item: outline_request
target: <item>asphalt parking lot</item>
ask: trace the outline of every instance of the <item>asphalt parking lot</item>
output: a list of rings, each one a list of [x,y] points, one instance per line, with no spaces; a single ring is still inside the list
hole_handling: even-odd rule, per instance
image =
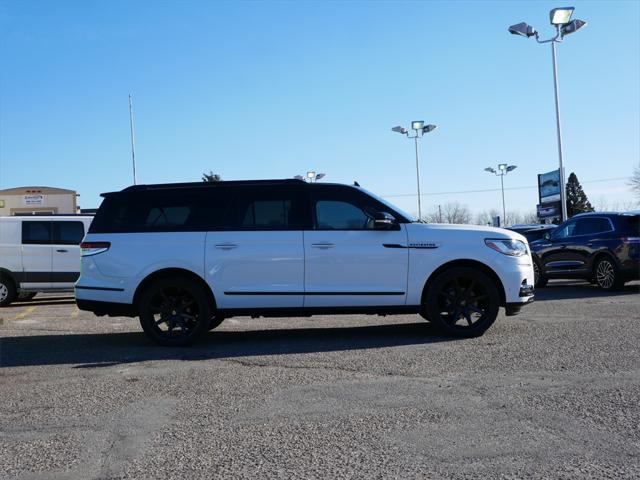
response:
[[[98,317],[77,310],[71,295],[49,294],[0,310],[0,409],[0,477],[4,479],[335,478],[640,478],[640,283],[628,284],[624,291],[608,295],[587,284],[557,282],[537,292],[537,300],[516,317],[501,317],[482,338],[463,340],[444,338],[418,316],[345,316],[279,319],[230,318],[193,348],[168,349],[151,345],[142,334],[136,319]]]

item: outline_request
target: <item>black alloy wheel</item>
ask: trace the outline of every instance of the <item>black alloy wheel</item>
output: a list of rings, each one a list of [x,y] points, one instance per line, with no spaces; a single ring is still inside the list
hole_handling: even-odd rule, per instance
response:
[[[620,289],[624,283],[622,280],[615,263],[610,258],[602,257],[595,263],[593,276],[597,285],[603,290],[610,291]]]
[[[212,316],[210,303],[207,293],[202,286],[189,278],[183,277],[162,278],[154,283],[142,294],[138,306],[141,326],[148,337],[156,343],[166,346],[183,346],[190,345],[208,330]]]
[[[500,298],[498,290],[492,279],[480,270],[470,267],[454,267],[439,274],[433,281],[426,296],[426,317],[447,334],[463,337],[473,337],[482,335],[495,321],[499,312]]]

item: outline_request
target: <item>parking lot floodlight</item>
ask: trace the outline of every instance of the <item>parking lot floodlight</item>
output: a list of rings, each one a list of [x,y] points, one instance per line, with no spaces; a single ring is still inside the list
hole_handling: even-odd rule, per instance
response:
[[[507,164],[499,164],[498,166],[499,170],[505,172],[503,171],[507,171]]]
[[[491,167],[488,167],[484,169],[486,171],[491,173],[495,173],[495,169]]]
[[[536,35],[536,31],[535,28],[529,25],[525,22],[521,22],[521,23],[510,26],[508,30],[511,34],[518,35],[525,37],[530,37]]]
[[[587,23],[588,22],[577,19],[576,19],[561,27],[562,36],[565,36],[575,32],[581,28],[587,25]]]
[[[309,171],[306,176],[310,181],[314,181],[312,180],[315,179],[316,176],[316,172],[314,171]]]
[[[506,168],[506,172],[510,172],[516,169],[518,167],[515,165],[510,165]]]
[[[428,133],[436,129],[437,127],[437,126],[432,124],[428,124],[422,128],[423,133]]]
[[[315,178],[317,180],[319,180],[326,176],[326,174],[324,173],[318,173]]]
[[[550,23],[553,25],[565,25],[569,23],[575,7],[561,7],[559,8],[555,8],[550,11]]]
[[[418,130],[422,130],[424,126],[424,121],[412,121],[411,126],[412,129],[418,131]]]
[[[405,134],[407,133],[407,131],[404,127],[400,126],[395,126],[397,127],[393,127],[391,130],[398,133]]]

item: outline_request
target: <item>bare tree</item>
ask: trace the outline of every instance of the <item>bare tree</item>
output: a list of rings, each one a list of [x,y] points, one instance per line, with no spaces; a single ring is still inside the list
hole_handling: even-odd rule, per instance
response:
[[[493,225],[493,218],[500,215],[497,209],[491,209],[489,210],[485,210],[477,214],[475,223],[479,225]]]
[[[640,167],[635,167],[632,176],[630,177],[629,184],[633,193],[640,202]]]
[[[467,206],[459,203],[460,202],[450,202],[442,205],[433,207],[424,218],[427,222],[432,223],[466,224],[471,223],[471,214]]]
[[[217,174],[215,174],[211,171],[210,170],[209,174],[205,173],[203,173],[201,178],[203,182],[217,182],[222,181],[221,175]]]

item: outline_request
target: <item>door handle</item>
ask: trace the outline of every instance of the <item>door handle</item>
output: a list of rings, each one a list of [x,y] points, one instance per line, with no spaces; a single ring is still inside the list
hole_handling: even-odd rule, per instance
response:
[[[216,244],[215,247],[216,248],[224,250],[229,250],[237,248],[239,246],[236,244],[229,243],[226,243],[222,244]]]
[[[320,243],[312,244],[311,246],[316,248],[327,249],[335,247],[335,244],[326,242],[324,243]]]
[[[69,251],[65,249],[57,249],[56,251],[60,253],[66,253]]]

